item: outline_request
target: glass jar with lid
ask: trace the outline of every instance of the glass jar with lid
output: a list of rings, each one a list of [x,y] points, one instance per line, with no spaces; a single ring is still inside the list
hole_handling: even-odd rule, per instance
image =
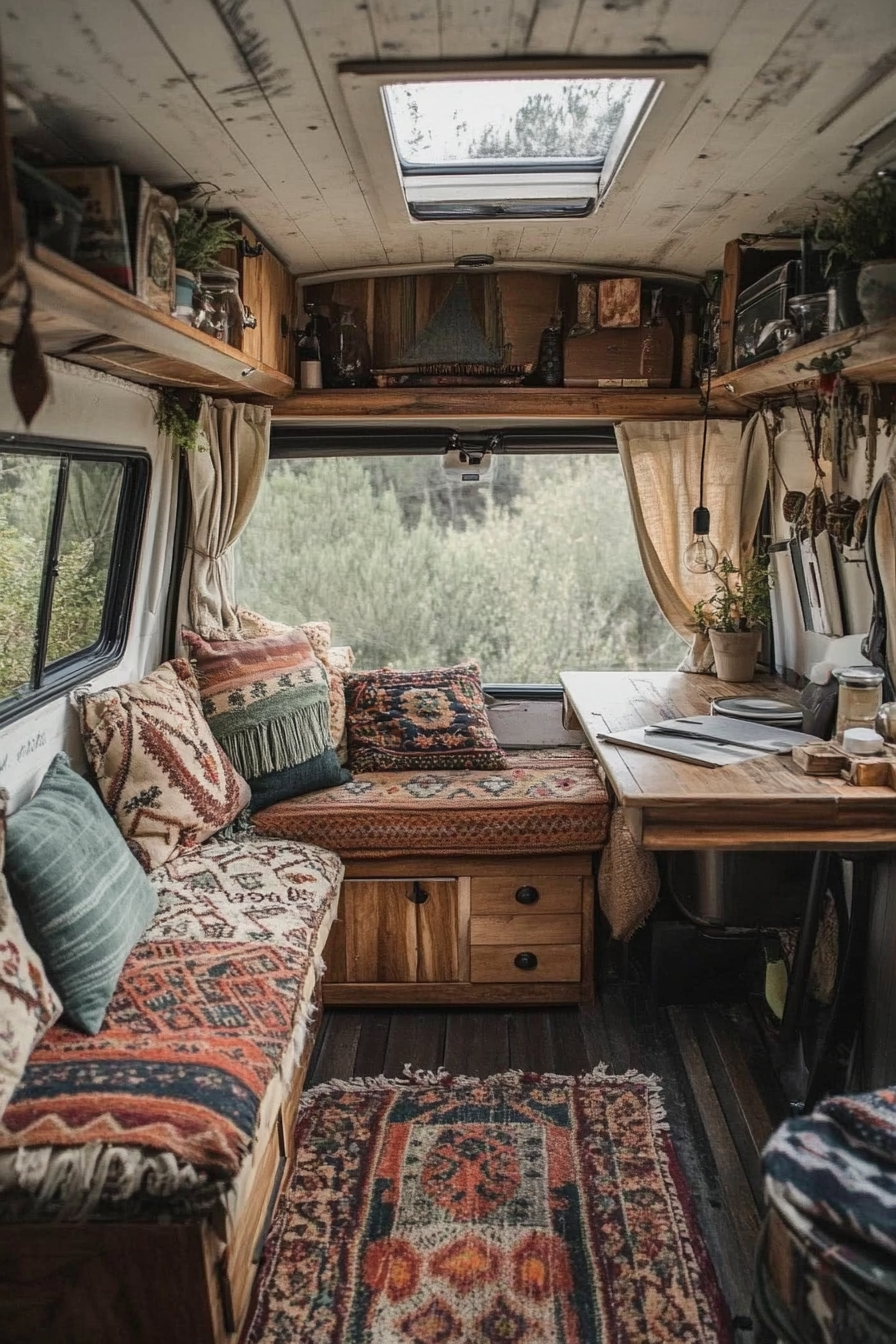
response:
[[[226,343],[238,346],[245,321],[245,314],[239,291],[239,274],[237,270],[223,266],[201,271],[199,281],[199,292],[202,302],[196,326]]]
[[[882,669],[869,665],[860,665],[835,669],[833,674],[839,684],[837,708],[836,737],[841,742],[845,730],[858,727],[874,729],[876,715],[881,704],[884,673]]]

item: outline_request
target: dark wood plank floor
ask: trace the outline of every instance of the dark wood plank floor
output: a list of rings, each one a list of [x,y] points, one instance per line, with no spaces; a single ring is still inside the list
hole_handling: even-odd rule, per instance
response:
[[[325,1012],[307,1085],[354,1076],[401,1076],[404,1066],[482,1076],[512,1068],[574,1075],[605,1062],[617,1073],[630,1069],[660,1075],[671,1134],[722,1289],[735,1318],[749,1318],[754,1248],[760,1220],[759,1152],[771,1131],[788,1114],[758,1030],[747,1005],[653,1008],[643,985],[613,978],[603,984],[599,1003],[590,1008],[559,1008],[548,1010],[331,1009]],[[749,1331],[736,1336],[748,1341]]]

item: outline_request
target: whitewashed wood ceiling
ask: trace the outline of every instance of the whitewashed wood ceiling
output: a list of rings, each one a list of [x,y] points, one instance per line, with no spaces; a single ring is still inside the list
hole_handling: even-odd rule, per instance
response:
[[[804,220],[827,194],[845,195],[875,167],[896,162],[896,137],[851,168],[850,142],[896,111],[896,2],[890,0],[377,0],[3,0],[0,30],[8,83],[28,101],[39,119],[33,137],[62,160],[115,161],[162,187],[200,181],[215,187],[213,202],[243,214],[296,274],[348,267],[446,263],[467,252],[492,252],[498,261],[636,265],[697,273],[719,263],[725,241],[744,232],[774,231]],[[604,205],[591,219],[565,223],[416,224],[405,218],[376,223],[369,193],[378,173],[395,171],[391,163],[364,167],[355,130],[341,94],[336,65],[349,60],[665,55],[704,52],[711,58],[705,78],[649,165],[634,181],[623,171]]]

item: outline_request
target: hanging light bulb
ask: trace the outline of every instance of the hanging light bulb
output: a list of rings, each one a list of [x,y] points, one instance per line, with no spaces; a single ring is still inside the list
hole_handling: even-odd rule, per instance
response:
[[[718,550],[709,537],[710,523],[710,511],[704,504],[704,476],[710,406],[710,396],[712,384],[712,369],[710,352],[711,336],[711,313],[714,295],[708,293],[704,318],[703,363],[706,375],[699,485],[699,503],[693,514],[693,538],[683,555],[683,563],[690,572],[701,574],[713,572],[719,560]]]
[[[718,551],[709,537],[710,519],[709,509],[700,506],[693,511],[693,540],[684,552],[683,560],[686,568],[693,573],[708,573],[714,570],[718,562]]]

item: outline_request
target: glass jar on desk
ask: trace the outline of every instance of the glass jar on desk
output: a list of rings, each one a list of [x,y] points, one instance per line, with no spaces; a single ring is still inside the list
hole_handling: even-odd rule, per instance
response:
[[[843,734],[849,728],[865,728],[874,729],[876,716],[882,699],[883,670],[877,667],[860,665],[835,669],[833,674],[839,684],[837,708],[836,739],[842,742]]]

